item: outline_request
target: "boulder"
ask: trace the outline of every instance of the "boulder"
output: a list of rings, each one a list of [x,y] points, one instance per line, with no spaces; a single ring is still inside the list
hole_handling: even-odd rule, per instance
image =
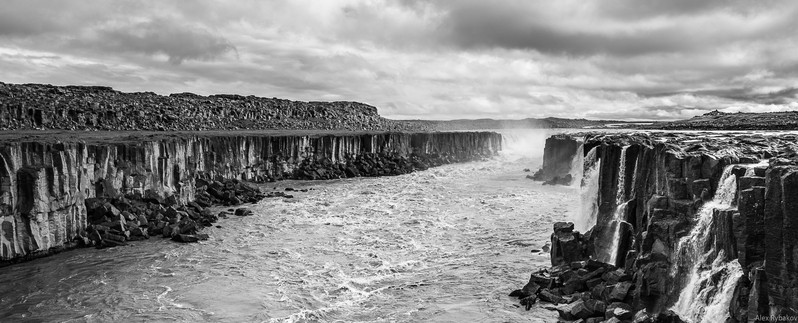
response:
[[[573,317],[584,319],[587,319],[591,317],[604,317],[606,306],[604,302],[592,299],[582,301],[582,300],[575,301],[570,313],[571,313]]]
[[[671,310],[667,310],[663,312],[658,314],[654,320],[655,323],[685,323],[676,313]]]
[[[627,296],[631,287],[632,287],[632,282],[628,281],[623,281],[625,282],[620,282],[614,285],[614,286],[609,294],[609,301],[623,301]]]
[[[624,320],[622,321],[630,320],[634,317],[635,313],[632,311],[632,307],[628,304],[620,302],[614,302],[606,307],[605,314],[605,318],[608,319],[615,318],[619,320]]]
[[[238,216],[248,216],[253,215],[253,212],[247,208],[239,208],[235,210],[235,215]]]
[[[543,289],[539,292],[538,296],[540,300],[554,304],[560,304],[567,303],[565,299],[560,296],[553,293],[548,289]]]
[[[196,235],[186,234],[177,234],[172,237],[172,240],[177,242],[188,243],[197,242],[201,240]]]

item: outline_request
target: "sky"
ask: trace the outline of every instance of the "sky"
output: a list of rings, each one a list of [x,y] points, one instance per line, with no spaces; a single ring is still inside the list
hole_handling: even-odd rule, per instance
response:
[[[660,120],[685,119],[717,109],[726,112],[798,111],[798,1],[672,0],[567,0],[439,1],[417,0],[247,0],[225,1],[148,0],[80,1],[52,0],[4,0],[0,12],[0,82],[66,85],[107,85],[124,92],[151,91],[160,94],[191,92],[204,95],[228,93],[309,101],[357,101],[376,106],[384,117],[399,119],[427,119],[560,117],[597,119]]]

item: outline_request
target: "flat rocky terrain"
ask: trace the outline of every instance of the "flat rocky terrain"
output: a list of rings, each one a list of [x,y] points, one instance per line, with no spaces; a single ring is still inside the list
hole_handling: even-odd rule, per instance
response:
[[[0,82],[0,130],[54,130],[163,131],[242,130],[286,130],[398,131],[423,130],[420,126],[384,118],[379,115],[376,107],[356,102],[307,102],[270,98],[224,94],[205,96],[188,93],[181,93],[164,96],[149,92],[126,93],[100,86],[58,86],[39,84],[8,84]]]
[[[798,130],[798,111],[763,113],[724,113],[716,110],[690,119],[668,122],[655,123],[648,126],[643,126],[643,128],[655,129],[678,130]]]

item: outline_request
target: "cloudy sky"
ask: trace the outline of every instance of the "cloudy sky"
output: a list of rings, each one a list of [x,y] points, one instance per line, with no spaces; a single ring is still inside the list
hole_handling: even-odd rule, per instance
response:
[[[192,92],[200,94],[231,93],[302,100],[354,100],[377,106],[386,117],[439,119],[470,118],[582,117],[592,119],[681,119],[718,109],[729,112],[798,110],[798,1],[672,0],[544,1],[522,0],[491,1],[365,0],[218,1],[154,0],[77,1],[53,0],[4,0],[0,12],[0,81],[8,83],[32,83],[109,85],[121,91]]]

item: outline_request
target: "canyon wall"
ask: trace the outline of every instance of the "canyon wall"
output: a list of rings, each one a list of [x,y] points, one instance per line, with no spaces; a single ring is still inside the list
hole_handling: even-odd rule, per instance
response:
[[[544,165],[571,165],[569,155],[577,153],[573,142],[584,141],[583,153],[599,160],[596,220],[589,232],[573,234],[580,239],[581,246],[572,244],[570,257],[563,255],[561,232],[553,234],[552,262],[554,266],[575,266],[564,261],[587,254],[591,260],[609,264],[627,274],[632,285],[626,300],[633,308],[659,314],[671,309],[684,319],[695,322],[753,322],[758,317],[795,315],[798,310],[798,237],[795,233],[798,223],[798,160],[795,135],[716,134],[593,134],[552,137],[547,143]],[[561,167],[546,172],[550,176],[562,176],[571,171]],[[569,282],[563,281],[557,291],[565,290]],[[568,274],[561,277],[578,277]]]
[[[194,201],[197,178],[217,178],[238,179],[257,182],[285,179],[325,179],[360,176],[396,175],[443,164],[475,160],[495,155],[501,148],[501,135],[489,132],[454,133],[390,133],[310,136],[222,135],[215,136],[193,135],[150,137],[145,136],[117,138],[109,142],[88,139],[60,142],[51,140],[7,139],[0,143],[0,257],[2,261],[34,256],[73,246],[87,224],[86,200],[93,198],[163,199],[172,198],[183,204]]]

